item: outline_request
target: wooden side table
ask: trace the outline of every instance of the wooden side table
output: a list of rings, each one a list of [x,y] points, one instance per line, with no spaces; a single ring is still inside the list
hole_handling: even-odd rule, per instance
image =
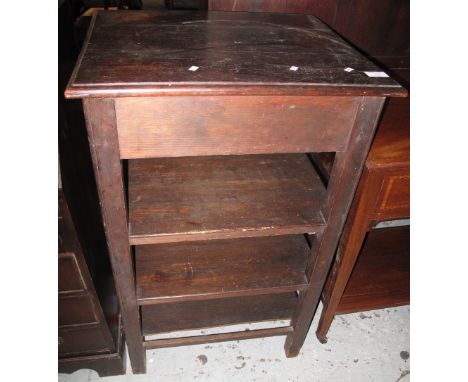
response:
[[[145,349],[279,335],[286,335],[285,349],[287,357],[297,355],[307,335],[386,96],[405,96],[405,90],[312,16],[210,12],[98,12],[93,18],[81,55],[66,91],[67,98],[82,98],[106,234],[118,291],[130,359],[134,373],[145,373]],[[280,319],[289,319],[290,325],[256,330],[176,338],[170,336],[171,331]],[[323,185],[307,154],[326,151],[336,153],[328,187]],[[155,340],[147,337],[163,333],[165,338]]]
[[[410,214],[410,157],[409,130],[410,104],[408,99],[391,99],[387,106],[371,149],[339,244],[337,255],[322,295],[323,309],[316,334],[321,342],[326,342],[326,336],[335,314],[409,304],[409,227],[386,228],[370,231],[379,222],[387,220],[408,218]]]

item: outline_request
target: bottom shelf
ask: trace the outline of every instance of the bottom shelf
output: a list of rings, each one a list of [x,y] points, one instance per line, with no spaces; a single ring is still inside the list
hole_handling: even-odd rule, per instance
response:
[[[156,305],[146,305],[141,307],[143,336],[147,336],[161,333],[186,330],[202,329],[212,327],[262,321],[283,320],[288,320],[292,317],[298,298],[295,292],[277,294],[224,298],[201,301],[176,302]]]
[[[170,347],[203,344],[210,343],[250,339],[284,335],[293,332],[293,326],[285,326],[283,327],[279,327],[263,329],[239,331],[233,332],[212,334],[170,338],[145,341],[143,346],[147,349],[151,349]]]
[[[398,227],[384,228],[371,230],[368,235],[337,309],[339,314],[410,304],[410,226],[404,226]]]

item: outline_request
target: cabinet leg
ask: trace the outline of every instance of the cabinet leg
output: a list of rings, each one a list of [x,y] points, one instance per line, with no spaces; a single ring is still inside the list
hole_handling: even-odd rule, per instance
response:
[[[368,229],[370,216],[373,210],[382,179],[366,169],[361,178],[356,194],[343,230],[343,233],[338,247],[336,259],[333,265],[327,281],[326,286],[322,295],[323,304],[323,308],[316,333],[316,335],[320,342],[326,341],[326,337],[356,262],[358,257]]]

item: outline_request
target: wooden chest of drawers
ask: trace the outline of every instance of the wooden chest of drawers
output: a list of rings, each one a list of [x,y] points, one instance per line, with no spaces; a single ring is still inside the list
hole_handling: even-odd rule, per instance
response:
[[[96,370],[101,376],[121,374],[125,374],[125,360],[123,356],[123,335],[119,321],[111,323],[107,319],[114,319],[110,314],[111,310],[104,311],[94,286],[93,280],[80,244],[68,206],[67,202],[61,189],[59,191],[58,248],[58,340],[59,372],[72,372],[81,368],[88,368]]]

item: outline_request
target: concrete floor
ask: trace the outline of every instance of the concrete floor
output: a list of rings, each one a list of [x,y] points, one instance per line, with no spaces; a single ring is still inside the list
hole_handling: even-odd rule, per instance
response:
[[[365,382],[370,381],[381,382],[408,382],[410,378],[410,367],[409,330],[410,310],[408,306],[337,316],[334,321],[329,332],[327,344],[322,344],[316,339],[315,332],[321,308],[318,310],[305,343],[298,357],[287,359],[283,352],[284,337],[277,337],[153,350],[147,351],[147,375],[132,375],[128,361],[127,375],[114,377],[99,378],[96,372],[89,370],[80,370],[70,375],[59,374],[58,382],[86,382],[90,381],[109,382],[141,382],[224,381],[286,381],[343,382],[350,381]]]

